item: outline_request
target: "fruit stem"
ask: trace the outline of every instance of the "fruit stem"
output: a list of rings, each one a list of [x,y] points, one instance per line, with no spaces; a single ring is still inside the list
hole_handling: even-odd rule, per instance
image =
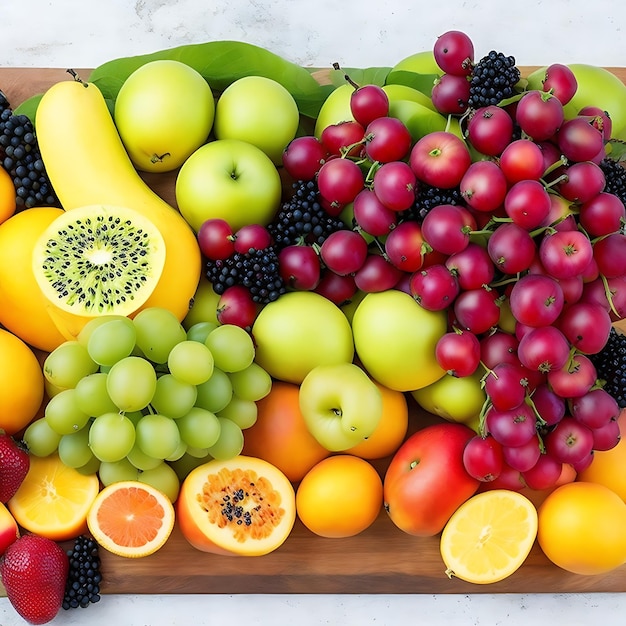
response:
[[[357,83],[353,81],[347,73],[344,73],[344,78],[354,89],[358,89],[360,87]],[[334,70],[341,71],[340,63],[336,62],[335,61],[332,65]]]

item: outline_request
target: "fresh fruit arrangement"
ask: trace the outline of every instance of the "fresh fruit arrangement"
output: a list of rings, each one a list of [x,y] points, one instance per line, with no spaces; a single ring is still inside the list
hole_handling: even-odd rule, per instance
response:
[[[0,188],[0,306],[0,388],[0,466],[1,579],[14,608],[30,623],[47,623],[61,610],[97,603],[106,574],[100,552],[130,560],[157,554],[175,532],[197,553],[262,558],[284,547],[298,523],[318,541],[357,540],[381,518],[404,536],[437,541],[442,575],[476,585],[496,584],[520,570],[534,545],[559,569],[578,575],[604,575],[626,564],[623,530],[626,502],[622,473],[626,359],[626,170],[621,163],[626,122],[626,85],[602,67],[551,64],[525,77],[513,57],[497,50],[479,57],[468,34],[450,30],[437,38],[431,50],[415,54],[387,71],[334,68],[314,73],[247,44],[213,42],[108,62],[84,78],[74,73],[14,108],[0,92],[0,157],[9,182]],[[229,46],[238,50],[228,68],[218,61]],[[56,573],[44,581],[36,569],[45,565]],[[35,602],[48,584],[49,604]],[[21,576],[20,559],[32,564]]]

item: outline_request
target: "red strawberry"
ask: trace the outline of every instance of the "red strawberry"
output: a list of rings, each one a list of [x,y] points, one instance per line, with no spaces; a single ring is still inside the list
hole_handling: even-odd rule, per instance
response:
[[[30,462],[28,453],[24,446],[17,443],[14,438],[0,430],[0,502],[7,503],[17,491],[27,474],[30,466]]]
[[[10,602],[20,616],[31,624],[44,624],[52,620],[58,613],[62,605],[69,568],[69,560],[66,553],[59,544],[47,538],[32,534],[26,534],[11,544],[0,560],[0,576]]]

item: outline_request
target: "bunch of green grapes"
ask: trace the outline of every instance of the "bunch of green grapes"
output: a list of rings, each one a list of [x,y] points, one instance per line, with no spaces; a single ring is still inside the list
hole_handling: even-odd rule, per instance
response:
[[[256,363],[253,340],[247,331],[237,325],[200,322],[186,330],[169,310],[155,307],[143,310],[134,319],[118,316],[103,316],[90,321],[75,340],[62,343],[46,357],[43,368],[49,400],[40,419],[33,422],[23,434],[32,455],[46,456],[56,451],[66,465],[88,473],[97,472],[104,485],[121,480],[144,479],[171,494],[177,494],[180,477],[170,465],[186,456],[200,460],[232,458],[242,452],[245,430],[257,422],[257,402],[270,392],[272,381],[270,375]]]

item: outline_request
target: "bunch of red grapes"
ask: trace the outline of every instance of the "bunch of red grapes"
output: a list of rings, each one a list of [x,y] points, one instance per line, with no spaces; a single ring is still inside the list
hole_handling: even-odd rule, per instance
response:
[[[462,377],[481,373],[487,400],[480,418],[480,431],[468,444],[463,458],[468,472],[484,482],[512,489],[549,487],[556,483],[566,463],[580,471],[592,461],[594,450],[608,450],[619,442],[618,402],[604,390],[590,357],[604,348],[613,324],[626,310],[626,209],[618,196],[608,192],[602,164],[611,134],[611,119],[604,111],[590,106],[567,120],[563,109],[577,90],[576,78],[566,65],[549,65],[542,90],[517,91],[499,104],[471,107],[486,89],[475,76],[474,48],[468,35],[452,30],[437,39],[433,51],[438,66],[460,89],[453,100],[465,99],[457,112],[463,137],[448,130],[429,133],[414,142],[405,124],[389,115],[389,101],[383,88],[372,84],[356,86],[350,101],[353,120],[326,127],[319,138],[308,136],[296,138],[284,152],[284,168],[295,179],[316,181],[325,210],[334,215],[350,213],[353,227],[331,234],[318,250],[323,265],[345,281],[352,293],[402,289],[428,310],[448,312],[449,329],[435,348],[439,364],[451,375]],[[421,212],[415,210],[425,189],[443,200]]]

